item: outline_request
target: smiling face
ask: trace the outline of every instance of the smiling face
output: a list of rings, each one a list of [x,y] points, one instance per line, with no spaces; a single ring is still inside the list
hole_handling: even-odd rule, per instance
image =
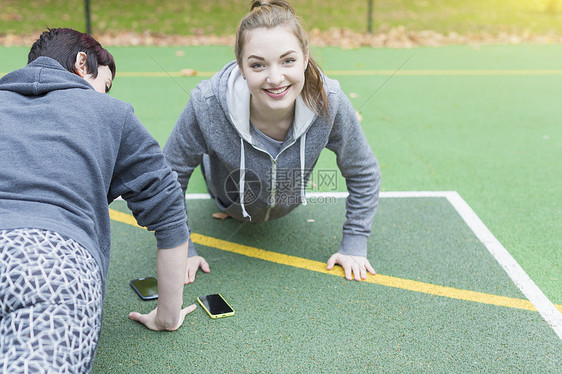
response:
[[[242,50],[239,68],[244,76],[252,96],[251,105],[251,110],[256,110],[262,113],[266,111],[287,112],[293,110],[296,99],[303,89],[305,78],[304,74],[308,61],[308,53],[302,50],[301,44],[295,35],[284,27],[260,28],[249,31],[246,36],[246,42]]]

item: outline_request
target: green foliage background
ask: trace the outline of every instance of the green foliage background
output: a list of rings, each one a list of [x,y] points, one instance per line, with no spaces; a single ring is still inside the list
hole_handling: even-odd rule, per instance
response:
[[[411,31],[432,30],[444,33],[455,32],[463,34],[472,33],[496,33],[503,32],[532,33],[560,32],[562,17],[562,0],[373,0],[373,29],[402,26]],[[185,1],[171,0],[166,1],[150,0],[90,0],[93,33],[130,31],[141,33],[147,30],[154,33],[185,35],[209,34],[228,35],[234,33],[237,23],[248,10],[250,1],[246,0]],[[85,31],[85,0],[0,0],[0,34],[34,34],[48,27],[70,27]],[[367,30],[367,18],[368,0],[293,0],[293,4],[299,16],[304,19],[308,29],[316,28],[326,30],[332,27],[345,28],[360,32]]]

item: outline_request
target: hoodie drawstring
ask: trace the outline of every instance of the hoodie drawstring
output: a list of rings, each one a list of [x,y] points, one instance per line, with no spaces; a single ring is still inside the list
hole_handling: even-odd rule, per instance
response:
[[[301,177],[301,204],[306,207],[307,203],[305,192],[306,188],[305,181],[305,149],[306,133],[303,133],[300,140],[300,155]]]
[[[247,212],[245,208],[244,200],[245,188],[245,158],[244,141],[242,137],[240,138],[241,142],[240,167],[239,191],[241,210],[242,208],[242,214],[244,218],[249,218],[251,222],[251,216]]]
[[[243,218],[248,218],[251,222],[251,216],[247,212],[245,208],[244,198],[245,190],[245,156],[244,141],[242,137],[241,140],[240,167],[239,190],[240,200],[240,204],[242,212]],[[300,181],[300,190],[301,204],[306,207],[307,203],[306,194],[305,171],[305,153],[306,133],[303,133],[300,139],[300,170],[301,174]]]

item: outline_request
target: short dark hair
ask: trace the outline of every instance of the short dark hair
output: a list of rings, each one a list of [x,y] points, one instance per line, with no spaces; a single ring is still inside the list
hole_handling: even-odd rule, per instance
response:
[[[70,72],[75,73],[74,64],[78,53],[82,52],[86,53],[87,59],[86,63],[87,67],[87,72],[95,79],[98,74],[98,66],[108,66],[114,79],[116,70],[113,56],[106,50],[90,35],[68,28],[54,28],[43,32],[32,46],[28,55],[28,64],[41,56],[44,56],[52,58],[59,62],[64,68]]]

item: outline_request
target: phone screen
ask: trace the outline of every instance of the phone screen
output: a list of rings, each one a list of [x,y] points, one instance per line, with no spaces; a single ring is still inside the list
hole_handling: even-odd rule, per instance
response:
[[[208,295],[199,297],[198,299],[201,304],[211,316],[211,317],[216,316],[226,316],[234,314],[234,311],[222,297],[221,295],[217,294]]]
[[[131,286],[143,300],[150,300],[158,298],[158,289],[157,282],[156,278],[152,277],[146,277],[144,278],[135,279],[130,281]]]

